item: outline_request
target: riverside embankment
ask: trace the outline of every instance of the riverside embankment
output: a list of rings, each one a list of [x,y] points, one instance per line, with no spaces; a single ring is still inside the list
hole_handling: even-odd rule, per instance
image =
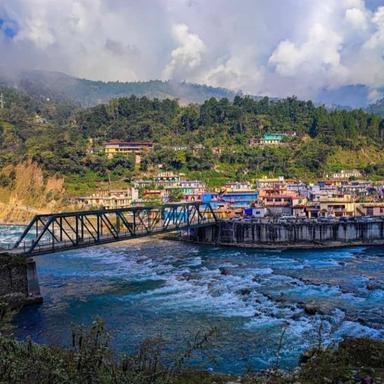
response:
[[[198,243],[244,247],[265,248],[300,248],[335,247],[367,245],[384,245],[384,217],[362,217],[349,219],[289,220],[258,220],[254,219],[226,220],[210,225],[191,230],[184,238]]]

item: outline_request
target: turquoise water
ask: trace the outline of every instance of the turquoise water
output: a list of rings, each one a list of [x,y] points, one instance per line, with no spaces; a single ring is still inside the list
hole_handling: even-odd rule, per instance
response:
[[[322,339],[325,344],[336,342],[345,336],[366,336],[384,339],[384,248],[348,248],[332,250],[294,251],[279,252],[208,247],[168,241],[149,239],[36,257],[42,293],[45,300],[43,305],[26,308],[16,319],[17,337],[24,338],[29,335],[38,342],[58,344],[69,343],[71,323],[89,324],[96,316],[102,317],[113,334],[113,346],[116,351],[133,351],[144,338],[162,336],[168,341],[170,352],[180,351],[186,340],[198,330],[204,331],[215,325],[220,332],[208,352],[216,358],[215,364],[206,358],[195,358],[195,363],[215,371],[238,373],[250,366],[254,369],[265,368],[275,364],[280,335],[286,328],[280,359],[284,368],[294,367],[301,352],[317,343],[320,324],[322,329]],[[22,230],[18,227],[0,227],[0,242],[12,242]],[[314,304],[319,312],[315,315],[307,315],[302,307],[307,303]]]

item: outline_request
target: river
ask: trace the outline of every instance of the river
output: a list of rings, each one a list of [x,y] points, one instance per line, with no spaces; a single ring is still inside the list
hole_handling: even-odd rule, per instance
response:
[[[102,317],[113,334],[113,346],[116,351],[132,351],[146,338],[161,336],[167,341],[172,352],[182,350],[186,340],[198,330],[203,332],[217,326],[218,334],[208,352],[217,360],[213,362],[205,358],[195,358],[195,363],[218,372],[241,373],[247,367],[257,370],[275,365],[280,337],[284,331],[280,360],[283,368],[294,368],[301,353],[321,340],[325,345],[336,342],[345,336],[384,338],[384,248],[368,248],[360,247],[325,250],[273,251],[210,247],[163,240],[146,239],[36,257],[44,304],[25,308],[15,319],[16,335],[20,340],[29,335],[37,342],[60,345],[69,343],[71,324],[88,324],[97,317]],[[23,229],[14,227],[0,227],[0,243],[12,243]],[[309,315],[302,308],[308,303],[316,306],[317,314]]]

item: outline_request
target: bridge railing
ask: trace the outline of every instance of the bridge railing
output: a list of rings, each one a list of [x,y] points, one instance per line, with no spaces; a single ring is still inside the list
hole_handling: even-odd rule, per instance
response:
[[[186,229],[217,221],[216,214],[209,204],[191,203],[182,203],[159,206],[96,210],[68,212],[35,216],[13,247],[13,251],[28,254],[50,253],[62,249],[71,249],[85,247],[91,245],[123,240],[136,237],[140,237],[163,232]]]

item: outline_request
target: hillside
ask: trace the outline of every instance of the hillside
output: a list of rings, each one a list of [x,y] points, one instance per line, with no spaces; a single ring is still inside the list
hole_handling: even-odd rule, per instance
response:
[[[42,169],[37,164],[30,161],[26,161],[18,164],[16,166],[10,165],[5,166],[1,171],[0,180],[0,223],[23,223],[29,221],[36,213],[48,213],[51,211],[56,211],[68,206],[65,199],[64,179],[53,175],[44,178]],[[9,183],[5,182],[9,179]]]
[[[74,108],[73,104],[39,97],[33,97],[23,92],[0,86],[0,90],[4,95],[5,108],[0,113],[0,169],[28,160],[35,161],[46,176],[58,175],[64,178],[65,187],[71,195],[85,194],[95,189],[102,183],[115,183],[122,186],[136,175],[141,177],[145,172],[157,172],[161,163],[162,169],[186,173],[188,177],[202,179],[210,186],[217,186],[228,180],[254,179],[263,175],[281,175],[309,180],[313,180],[329,172],[353,166],[365,172],[370,178],[384,178],[384,157],[383,152],[384,120],[375,115],[359,110],[330,110],[293,98],[281,100],[259,99],[236,96],[233,100],[212,98],[199,105],[180,106],[177,101],[168,99],[161,100],[135,97],[121,98],[89,108]],[[149,140],[155,142],[155,149],[142,158],[139,170],[135,165],[132,157],[105,158],[103,148],[104,142],[111,139],[128,140]],[[293,132],[297,133],[295,137],[286,137],[280,146],[269,146],[249,145],[250,140],[268,133]],[[12,189],[12,180],[0,170],[1,183],[8,189]]]
[[[227,89],[212,87],[204,85],[155,80],[142,82],[110,82],[94,81],[72,77],[62,73],[57,72],[39,71],[31,71],[3,78],[4,82],[11,86],[17,87],[31,95],[40,97],[49,98],[58,101],[70,101],[81,105],[85,107],[107,102],[112,98],[129,96],[134,95],[140,97],[145,96],[150,98],[167,99],[165,98],[178,99],[181,104],[196,103],[201,103],[212,97],[219,98],[227,97],[232,100],[237,93]]]

